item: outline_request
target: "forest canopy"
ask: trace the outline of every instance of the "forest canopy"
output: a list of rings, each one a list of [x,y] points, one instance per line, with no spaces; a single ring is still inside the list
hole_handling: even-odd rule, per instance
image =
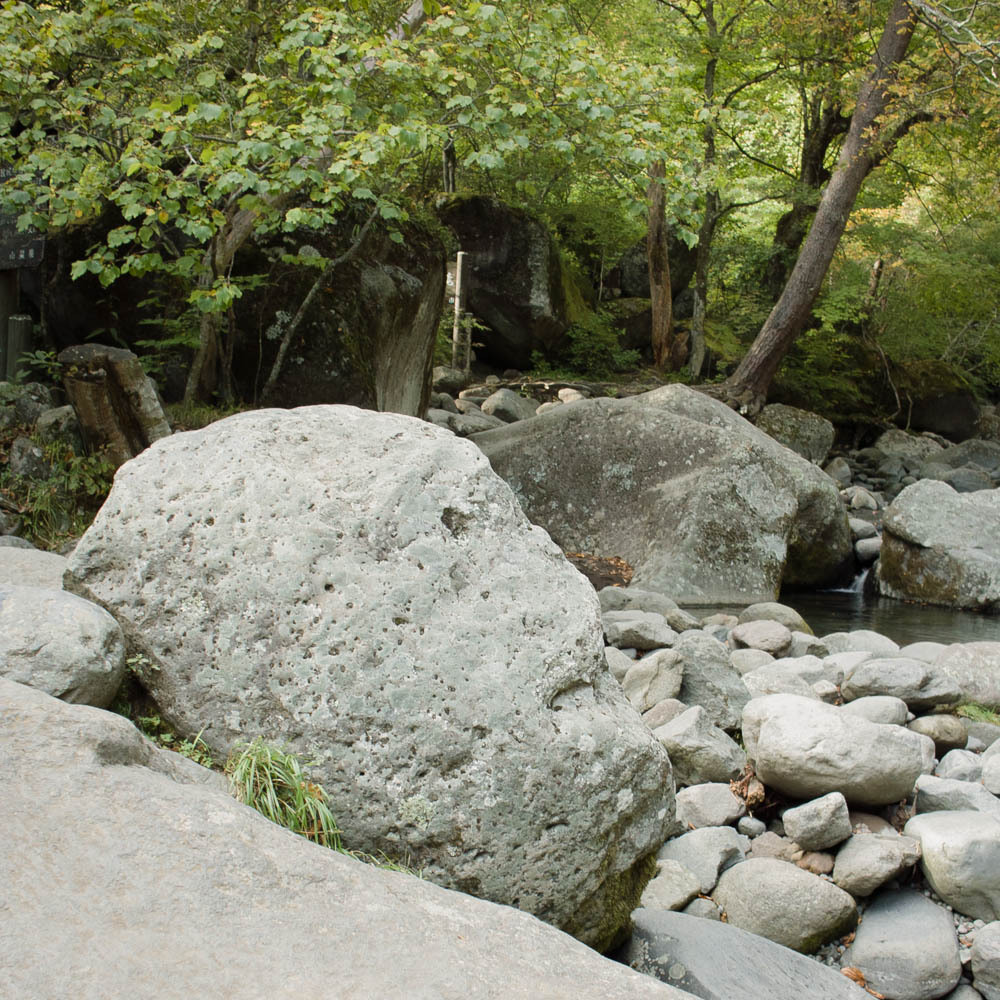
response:
[[[188,394],[232,393],[208,375],[207,361],[226,352],[227,318],[247,286],[237,264],[247,245],[272,233],[343,226],[349,256],[376,225],[403,242],[408,224],[428,220],[442,191],[442,150],[453,150],[457,191],[490,195],[543,218],[601,312],[604,275],[646,234],[650,206],[695,259],[690,314],[667,323],[682,329],[693,350],[679,359],[690,379],[738,367],[730,401],[753,410],[776,376],[824,393],[862,353],[885,362],[944,359],[981,393],[1000,388],[1000,142],[1000,4],[774,0],[574,0],[566,3],[306,2],[291,0],[5,3],[0,6],[0,160],[8,169],[0,200],[22,227],[53,235],[112,218],[102,237],[66,264],[66,280],[92,274],[107,288],[124,276],[156,276],[181,304],[161,330],[145,330],[146,343],[193,357]],[[780,346],[753,340],[783,322]],[[755,351],[764,353],[770,370],[747,372]]]

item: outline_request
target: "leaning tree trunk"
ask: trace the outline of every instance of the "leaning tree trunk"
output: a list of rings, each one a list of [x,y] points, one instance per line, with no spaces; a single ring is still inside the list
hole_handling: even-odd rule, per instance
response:
[[[880,143],[879,120],[889,104],[889,93],[898,65],[905,55],[915,27],[915,16],[906,0],[895,0],[868,74],[862,85],[847,137],[833,174],[818,207],[815,219],[784,290],[761,330],[737,369],[716,394],[746,415],[755,415],[763,405],[773,378],[792,343],[805,326],[865,177],[886,153],[885,143],[892,143],[899,133]]]
[[[651,343],[654,365],[660,369],[669,364],[672,370],[678,370],[682,366],[684,359],[676,363],[673,339],[672,322],[672,296],[668,252],[668,233],[665,216],[665,191],[663,181],[665,174],[665,163],[660,159],[649,168],[650,181],[647,192],[648,204],[648,222],[647,255],[651,302]]]

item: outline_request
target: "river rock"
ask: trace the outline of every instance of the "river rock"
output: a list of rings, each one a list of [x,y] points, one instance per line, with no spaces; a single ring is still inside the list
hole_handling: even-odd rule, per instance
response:
[[[899,875],[907,868],[916,864],[921,854],[919,841],[913,838],[901,836],[891,829],[882,833],[864,832],[855,833],[842,844],[837,853],[832,875],[835,883],[856,898],[868,897],[879,887]]]
[[[971,966],[976,987],[986,1000],[1000,1000],[1000,921],[992,921],[978,930],[973,941],[971,952]]]
[[[835,885],[784,861],[764,858],[751,858],[723,872],[712,895],[727,916],[728,923],[803,953],[811,953],[823,944],[847,933],[856,925],[858,916],[854,899]]]
[[[685,995],[718,1000],[871,1000],[870,995],[843,975],[807,957],[729,924],[665,910],[641,909],[634,914],[635,928],[632,938],[619,957],[635,969],[686,991]]]
[[[889,998],[905,998],[909,1000],[934,1000],[949,992],[958,983],[962,971],[957,938],[951,915],[921,894],[910,889],[882,893],[866,910],[853,942],[842,957],[841,966],[861,969],[869,988]]]
[[[0,676],[36,688],[65,701],[91,705],[102,708],[110,704],[119,690],[126,671],[124,638],[116,620],[102,608],[65,591],[48,588],[0,584]]]
[[[644,889],[639,906],[652,909],[681,910],[700,893],[699,879],[679,862],[670,860],[659,860],[657,864],[656,873]]]
[[[40,692],[0,678],[4,723],[0,730],[0,878],[5,902],[0,996],[30,998],[97,997],[107,1000],[154,996],[201,997],[458,997],[487,1000],[502,982],[505,996],[522,1000],[561,1000],[566,997],[690,1000],[689,995],[622,968],[528,914],[449,891],[405,873],[382,870],[304,840],[228,796],[223,777],[152,745],[125,718],[90,707],[64,704]],[[153,887],[169,886],[169,905],[156,905]]]
[[[724,730],[734,730],[740,726],[742,708],[751,697],[738,671],[732,666],[727,648],[720,642],[703,632],[684,632],[673,645],[674,650],[682,656],[684,664],[682,685],[679,697],[685,704],[702,706],[712,722]]]
[[[457,436],[465,438],[480,432],[504,425],[504,422],[495,417],[490,416],[474,408],[465,413],[454,413],[444,410],[431,408],[427,412],[426,420],[435,425],[449,430]]]
[[[743,674],[743,681],[752,699],[771,694],[787,693],[815,699],[820,697],[808,681],[803,678],[794,668],[775,662]]]
[[[739,834],[731,826],[702,828],[690,831],[666,842],[657,853],[657,861],[668,860],[677,862],[697,876],[702,893],[710,893],[715,886],[721,872],[738,863],[742,863],[750,845],[748,838]]]
[[[870,630],[860,629],[847,632],[831,633],[821,638],[831,655],[849,652],[853,653],[864,652],[880,657],[890,657],[896,655],[899,651],[899,646],[892,639]]]
[[[840,793],[835,792],[785,810],[782,817],[786,835],[808,851],[815,851],[834,846],[852,835],[852,827],[846,801]]]
[[[774,658],[771,654],[759,649],[742,648],[730,651],[730,661],[740,674],[744,676],[749,673],[774,662]]]
[[[739,776],[746,766],[746,755],[736,742],[713,723],[704,708],[696,704],[652,733],[664,746],[669,754],[677,786],[700,784],[704,782],[726,782]]]
[[[949,645],[933,665],[949,675],[957,682],[965,701],[974,701],[986,705],[1000,706],[1000,642],[985,641]]]
[[[930,737],[934,742],[937,756],[942,757],[951,750],[965,748],[968,738],[967,733],[959,718],[948,714],[935,714],[914,719],[907,725],[911,730]]]
[[[909,714],[906,703],[900,698],[887,695],[871,695],[860,697],[843,705],[841,710],[849,714],[856,714],[876,723],[896,725],[905,725]]]
[[[869,695],[886,695],[900,698],[914,712],[930,709],[938,705],[950,705],[961,701],[962,692],[952,677],[942,670],[922,661],[898,656],[866,659],[848,674],[842,686],[843,697],[849,701]]]
[[[983,771],[983,764],[979,754],[965,749],[953,749],[943,755],[934,773],[937,777],[956,780],[976,782],[981,780]]]
[[[676,796],[676,813],[678,822],[685,828],[696,828],[727,826],[734,824],[746,814],[746,805],[743,799],[733,793],[728,782],[706,782],[679,789]]]
[[[655,591],[643,590],[639,588],[627,587],[605,586],[598,593],[602,614],[613,611],[638,611],[655,613],[666,617],[670,611],[678,610],[677,604],[671,599]]]
[[[636,904],[653,852],[672,826],[672,782],[666,753],[628,704],[620,686],[606,669],[596,593],[541,530],[529,524],[509,491],[474,446],[417,419],[338,406],[244,412],[203,429],[160,440],[119,470],[110,496],[74,552],[66,577],[67,586],[109,608],[149,662],[141,677],[162,711],[184,735],[198,734],[220,759],[240,740],[259,734],[316,761],[316,776],[331,795],[346,842],[369,853],[408,858],[432,881],[533,912],[596,947],[609,945]]]
[[[634,663],[627,672],[621,682],[626,695],[636,710],[641,714],[649,710],[662,701],[675,698],[682,686],[683,662],[680,654],[668,649],[655,652]]]
[[[995,755],[988,758],[983,762],[981,779],[984,787],[995,796],[1000,796],[1000,755]]]
[[[812,635],[812,629],[797,611],[789,606],[776,602],[759,602],[748,606],[741,611],[738,617],[738,624],[762,620],[774,621],[783,625],[792,632],[798,631]]]
[[[1000,819],[990,814],[973,811],[943,811],[926,813],[912,817],[904,828],[904,834],[920,840],[922,852],[921,866],[925,876],[938,896],[961,913],[973,918],[989,921],[1000,918]]]
[[[908,796],[925,763],[924,738],[901,727],[880,725],[821,702],[779,693],[751,701],[743,711],[743,744],[759,778],[768,786],[796,798],[811,798],[839,790],[850,803],[864,805],[881,805],[896,802]]]
[[[646,712],[642,714],[642,718],[647,727],[654,731],[670,722],[688,709],[687,705],[677,699],[665,699]]]
[[[915,784],[916,796],[916,812],[923,813],[946,811],[975,810],[993,815],[1000,819],[1000,800],[982,785],[974,782],[941,778],[926,774],[918,777]]]
[[[630,669],[635,665],[636,661],[635,659],[613,646],[605,646],[605,658],[609,669],[617,681],[622,682]]]
[[[534,417],[538,406],[537,400],[526,398],[513,390],[501,387],[485,399],[481,405],[482,412],[500,419],[507,423]]]
[[[819,469],[782,447],[723,404],[680,384],[624,399],[592,399],[545,413],[545,419],[520,422],[476,437],[496,471],[510,484],[530,519],[546,528],[563,549],[617,555],[635,567],[635,585],[668,593],[680,603],[722,603],[773,600],[781,583],[811,585],[834,579],[852,555],[849,528],[835,485]]]
[[[774,656],[782,656],[788,649],[791,643],[791,631],[779,622],[766,620],[756,620],[737,625],[730,634],[730,642],[737,648],[746,647],[764,650]]]
[[[932,480],[922,480],[902,490],[885,513],[882,551],[878,573],[878,587],[885,596],[990,612],[1000,609],[1000,490],[982,490],[976,493],[960,494],[944,483]]]
[[[621,648],[632,648],[643,651],[672,646],[677,637],[677,633],[669,627],[663,616],[652,612],[628,611],[611,611],[602,614],[603,627],[608,644]]]
[[[62,589],[62,580],[68,561],[65,556],[32,548],[5,546],[0,549],[0,585],[30,586],[57,589]]]
[[[824,462],[833,444],[834,428],[830,421],[814,413],[783,404],[767,404],[761,411],[756,420],[756,426],[783,445],[802,457],[818,465]]]

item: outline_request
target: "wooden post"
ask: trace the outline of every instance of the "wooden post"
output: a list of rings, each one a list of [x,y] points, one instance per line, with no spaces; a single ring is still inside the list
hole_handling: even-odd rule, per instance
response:
[[[8,337],[8,319],[17,312],[18,304],[18,275],[16,270],[1,270],[0,275],[0,380],[10,380],[13,376],[13,359],[9,348]]]
[[[463,321],[465,314],[465,291],[467,284],[465,276],[467,252],[458,252],[455,273],[454,313],[453,336],[452,366],[468,374],[471,366],[471,329],[469,323]]]
[[[6,328],[7,345],[6,377],[8,381],[13,380],[22,366],[21,356],[31,350],[34,328],[33,320],[30,315],[19,314],[8,317]]]

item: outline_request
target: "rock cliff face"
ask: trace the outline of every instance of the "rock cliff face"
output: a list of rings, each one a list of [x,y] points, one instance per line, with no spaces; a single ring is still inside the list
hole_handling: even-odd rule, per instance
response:
[[[818,585],[832,580],[851,555],[849,526],[836,487],[828,476],[748,423],[724,405],[686,387],[674,385],[626,399],[590,399],[554,409],[537,418],[474,436],[497,472],[509,483],[531,520],[543,526],[564,549],[623,558],[635,567],[634,585],[668,593],[681,603],[745,603],[774,599],[782,584]]]
[[[668,756],[634,711],[606,667],[597,596],[541,529],[528,523],[511,493],[474,446],[419,420],[343,407],[311,407],[290,411],[258,410],[158,442],[119,471],[110,497],[71,558],[65,585],[109,609],[149,664],[142,676],[165,718],[224,756],[236,742],[261,735],[307,756],[330,794],[348,845],[405,860],[439,883],[529,911],[599,948],[610,946],[626,923],[652,867],[651,857],[673,824],[673,786]]]
[[[499,366],[529,367],[533,350],[543,351],[555,345],[570,326],[584,311],[583,301],[564,265],[555,241],[543,223],[523,212],[488,197],[452,197],[439,208],[440,219],[457,235],[461,250],[469,254],[467,308],[490,330],[484,334],[483,353]]]

